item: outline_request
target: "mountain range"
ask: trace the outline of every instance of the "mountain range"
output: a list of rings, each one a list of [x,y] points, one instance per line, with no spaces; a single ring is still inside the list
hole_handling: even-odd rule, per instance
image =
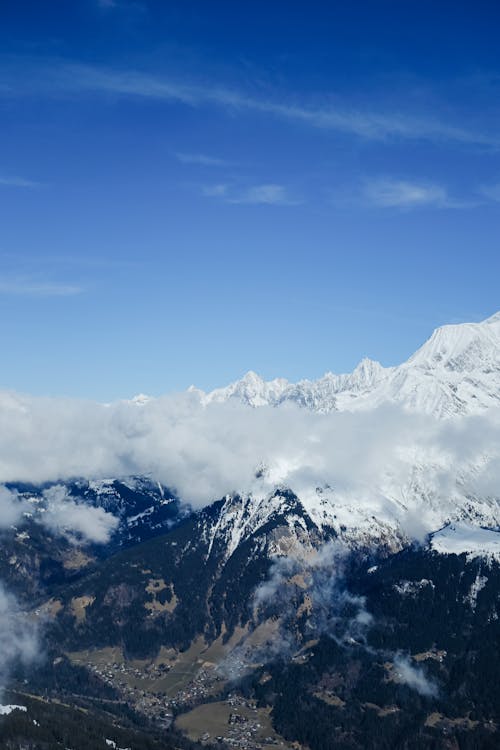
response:
[[[164,473],[52,477],[43,482],[9,481],[0,489],[4,518],[0,527],[0,686],[5,692],[5,711],[0,710],[0,745],[6,748],[222,748],[269,750],[418,750],[418,748],[497,748],[500,741],[500,313],[482,322],[442,327],[402,366],[388,368],[364,359],[350,375],[327,374],[320,381],[264,381],[251,372],[239,382],[207,394],[191,388],[186,411],[165,412],[181,457],[198,487],[209,477],[207,458],[189,450],[207,451],[213,462],[223,464],[242,460],[232,435],[249,436],[253,475],[218,498],[207,485],[205,502],[193,508]],[[152,419],[156,428],[163,414],[161,400],[140,397],[116,410],[102,407],[112,419],[125,422],[124,442],[132,434],[142,440]],[[231,433],[226,446],[209,444],[213,431],[241,422],[241,432]],[[208,429],[200,443],[197,428]]]
[[[455,416],[480,413],[486,409],[500,405],[500,312],[479,323],[466,323],[443,326],[435,330],[429,339],[404,363],[395,367],[383,367],[379,362],[364,358],[351,373],[338,375],[329,372],[316,381],[304,380],[292,384],[282,377],[266,382],[254,372],[249,372],[239,381],[207,393],[193,388],[204,404],[236,399],[251,407],[278,406],[293,403],[324,414],[337,410],[368,410],[387,403],[402,404],[406,409],[443,418]]]

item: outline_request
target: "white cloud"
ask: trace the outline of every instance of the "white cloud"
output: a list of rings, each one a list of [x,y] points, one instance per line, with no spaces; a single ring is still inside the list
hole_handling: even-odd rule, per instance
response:
[[[288,659],[304,645],[296,625],[299,618],[310,638],[326,635],[343,647],[355,645],[367,648],[366,637],[373,622],[373,616],[367,611],[365,597],[354,595],[347,589],[345,578],[346,565],[350,552],[349,548],[336,541],[324,544],[318,549],[313,549],[306,544],[293,548],[289,556],[278,556],[273,559],[269,572],[269,577],[256,588],[252,601],[252,610],[254,623],[264,618],[274,622],[275,628],[270,628],[263,644],[254,644],[244,638],[235,649],[231,650],[218,669],[233,678],[241,676],[252,663],[273,661],[277,658]],[[307,600],[307,607],[302,606]]]
[[[214,197],[223,198],[227,196],[229,188],[228,184],[220,183],[216,183],[216,184],[204,186],[202,188],[202,194],[206,197]]]
[[[211,185],[202,187],[202,194],[207,197],[214,197],[223,199],[227,203],[237,204],[260,205],[277,205],[286,206],[297,205],[301,202],[292,197],[286,187],[282,185],[274,183],[268,183],[250,186],[251,187],[240,187],[221,183]]]
[[[450,207],[457,207],[458,204],[451,200],[445,188],[439,185],[386,178],[380,178],[365,181],[362,193],[363,199],[371,205],[384,208],[401,208],[406,209],[424,207],[435,207],[439,208]]]
[[[7,592],[0,582],[0,701],[11,669],[16,661],[21,660],[24,664],[28,664],[36,660],[39,654],[39,645],[36,628],[26,614],[21,611],[15,598]]]
[[[116,9],[120,10],[145,12],[146,8],[143,2],[139,2],[139,0],[97,0],[98,7],[105,11],[110,11]]]
[[[71,541],[75,543],[83,542],[104,543],[108,541],[112,533],[118,525],[119,521],[114,515],[99,507],[95,507],[81,502],[77,502],[69,496],[63,485],[55,485],[43,491],[43,502],[38,503],[34,506],[15,491],[11,490],[4,486],[0,485],[0,529],[14,526],[22,520],[24,514],[28,514],[32,520],[46,527],[56,534],[63,534]]]
[[[24,503],[20,501],[16,492],[12,492],[6,487],[0,486],[0,528],[7,528],[13,525],[19,521],[26,507]]]
[[[421,695],[428,697],[437,697],[438,693],[438,689],[436,684],[426,676],[422,667],[412,664],[407,656],[397,655],[394,661],[394,675],[396,680],[406,685],[415,690]]]
[[[489,200],[496,202],[500,202],[500,183],[495,183],[497,184],[485,185],[480,188],[480,192],[483,196]]]
[[[27,179],[16,176],[0,176],[0,186],[9,187],[27,188],[32,189],[42,187],[42,183]]]
[[[7,65],[4,74],[4,89],[9,96],[36,95],[64,95],[77,93],[104,94],[116,97],[138,98],[181,103],[191,107],[217,106],[233,113],[255,112],[323,130],[353,135],[366,140],[384,141],[389,139],[406,140],[422,140],[434,142],[450,142],[496,148],[500,147],[500,139],[496,133],[479,132],[442,121],[431,116],[407,115],[391,112],[379,112],[368,109],[354,109],[342,104],[321,106],[304,102],[291,102],[278,95],[273,98],[258,97],[243,91],[209,83],[185,82],[166,76],[159,76],[132,70],[119,70],[63,61],[33,60],[33,70],[26,76],[26,61],[23,59],[21,77],[15,69],[13,79],[9,79]]]
[[[0,481],[56,481],[74,477],[105,477],[147,473],[178,492],[181,498],[199,508],[233,491],[250,492],[261,498],[279,484],[290,486],[305,503],[317,502],[316,488],[329,485],[336,510],[355,524],[359,518],[375,517],[393,527],[398,525],[420,538],[470,506],[470,497],[497,498],[500,481],[500,412],[495,409],[484,415],[448,421],[410,414],[397,407],[382,407],[369,412],[318,414],[297,407],[252,409],[233,402],[202,406],[195,393],[153,399],[140,406],[123,401],[106,406],[72,399],[47,399],[0,393]],[[497,502],[485,503],[489,516],[500,522]],[[256,468],[263,463],[270,469],[263,477],[255,478]],[[97,518],[100,533],[106,533],[108,518]],[[78,515],[79,531],[85,533],[87,519]]]
[[[118,524],[118,519],[112,514],[99,507],[95,507],[82,503],[77,503],[68,495],[64,486],[56,485],[44,491],[43,495],[46,502],[46,506],[43,513],[35,519],[39,521],[53,532],[66,535],[72,541],[78,541],[81,537],[85,541],[101,544],[107,542]]]
[[[250,187],[237,196],[231,199],[231,202],[236,203],[258,204],[277,205],[296,205],[297,202],[290,197],[286,188],[281,185],[273,183],[267,183]]]
[[[77,285],[64,283],[40,281],[23,278],[0,278],[0,295],[13,295],[43,297],[64,297],[76,295],[83,291],[81,287]]]
[[[233,163],[216,157],[198,153],[176,153],[176,157],[182,164],[195,165],[206,167],[224,167],[231,166]]]

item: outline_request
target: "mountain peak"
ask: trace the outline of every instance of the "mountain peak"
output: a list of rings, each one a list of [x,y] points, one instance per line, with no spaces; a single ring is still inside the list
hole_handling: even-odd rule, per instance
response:
[[[408,361],[405,365],[421,367],[427,370],[442,369],[459,372],[471,372],[500,366],[500,327],[497,331],[496,323],[500,322],[500,313],[480,323],[465,323],[441,326],[435,330],[431,336]]]
[[[421,412],[440,417],[477,413],[491,406],[500,406],[500,311],[482,322],[446,325],[436,328],[427,341],[401,366],[384,368],[378,361],[364,357],[350,374],[337,374],[329,372],[317,380],[303,380],[291,384],[285,379],[264,380],[251,370],[241,380],[207,394],[199,393],[203,403],[219,402],[234,398],[251,407],[270,406],[278,407],[290,402],[313,411],[325,414],[336,410],[345,411],[365,410],[389,403],[396,403],[411,411]]]
[[[360,375],[373,377],[375,375],[379,375],[386,370],[378,361],[371,359],[365,356],[357,365],[353,371],[352,375],[356,374]]]
[[[136,395],[130,400],[131,403],[139,406],[143,406],[147,404],[151,399],[151,397],[145,394],[141,393],[140,393]]]
[[[491,324],[500,323],[500,311],[499,311],[494,314],[483,321],[481,321],[485,324]]]
[[[265,382],[262,377],[252,370],[248,370],[239,382],[250,385],[261,385]]]

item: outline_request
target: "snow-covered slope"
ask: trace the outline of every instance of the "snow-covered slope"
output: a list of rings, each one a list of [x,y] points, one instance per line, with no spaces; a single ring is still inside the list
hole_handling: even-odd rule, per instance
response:
[[[266,405],[277,406],[290,402],[309,408],[320,413],[328,413],[339,408],[337,402],[339,394],[349,394],[354,398],[370,392],[374,387],[385,380],[394,368],[384,368],[377,362],[364,358],[352,373],[339,375],[329,372],[316,381],[302,380],[294,384],[281,377],[267,382],[255,373],[250,371],[240,380],[224,388],[217,389],[207,394],[200,391],[196,391],[204,403],[223,402],[231,398],[236,398],[246,405],[257,407]]]
[[[82,538],[85,542],[110,543],[112,547],[133,544],[166,532],[190,512],[190,508],[181,505],[168,489],[144,476],[131,476],[115,479],[75,480],[37,485],[8,484],[8,489],[25,510],[25,515],[36,522],[40,522],[57,534],[68,534]]]
[[[412,411],[430,414],[440,417],[479,413],[492,406],[500,406],[500,312],[482,322],[448,325],[436,329],[429,339],[416,353],[400,366],[387,368],[369,359],[362,360],[352,373],[339,375],[328,373],[316,381],[303,380],[295,384],[280,378],[266,382],[255,373],[249,372],[240,381],[208,393],[198,392],[203,403],[219,402],[234,398],[252,407],[267,405],[276,406],[291,402],[321,413],[327,413],[336,410],[370,409],[385,403],[397,403]]]
[[[382,513],[377,519],[373,514],[374,506],[363,504],[357,505],[318,488],[315,493],[298,497],[288,488],[279,488],[267,494],[228,495],[224,499],[199,513],[199,534],[208,545],[209,556],[215,550],[218,556],[226,560],[245,542],[251,538],[265,540],[265,554],[269,556],[302,556],[331,538],[342,540],[350,549],[359,549],[375,545],[389,551],[397,551],[408,543],[408,536],[399,523],[397,517]],[[257,548],[254,553],[261,554],[264,550]]]
[[[500,530],[486,529],[468,524],[460,523],[448,525],[432,535],[430,545],[434,550],[444,554],[466,554],[468,559],[480,556],[494,557],[500,560]]]
[[[439,448],[425,432],[407,456],[402,442],[400,448],[401,458],[405,453],[406,469],[398,471],[393,466],[369,483],[337,482],[335,488],[321,483],[298,487],[292,481],[290,487],[297,495],[293,511],[284,492],[272,490],[267,496],[263,486],[249,496],[228,497],[218,511],[217,522],[205,530],[212,541],[220,539],[230,555],[244,539],[275,517],[281,517],[288,528],[314,528],[319,539],[330,532],[353,547],[373,543],[395,550],[414,538],[422,541],[433,531],[431,547],[440,552],[465,551],[471,554],[491,554],[499,546],[500,505],[495,483],[479,480],[490,472],[495,453],[488,446],[458,461],[450,450]],[[252,371],[236,383],[207,394],[195,390],[204,405],[236,399],[248,407],[279,406],[291,403],[325,414],[334,411],[368,411],[387,404],[396,404],[411,412],[441,419],[480,414],[500,405],[500,312],[482,322],[439,327],[417,352],[398,367],[386,368],[366,358],[350,374],[338,375],[328,373],[317,381],[304,380],[294,384],[280,378],[267,383]],[[456,434],[451,440],[460,440],[464,437]],[[387,460],[387,455],[380,455],[380,462]]]
[[[307,511],[303,503],[289,490],[282,488],[263,496],[245,495],[229,495],[198,514],[198,534],[207,546],[207,556],[214,555],[226,561],[241,545],[252,538],[262,540],[269,556],[288,555],[299,547],[303,549],[312,549],[317,542],[328,536],[328,529],[316,524]],[[255,551],[258,555],[263,551],[260,543]]]
[[[473,556],[500,554],[500,503],[496,497],[471,495],[464,475],[442,495],[438,490],[440,472],[437,466],[423,465],[414,468],[405,486],[398,486],[389,475],[384,486],[352,489],[348,487],[335,489],[329,486],[304,489],[297,493],[284,487],[265,492],[264,487],[249,494],[230,495],[199,512],[199,535],[207,542],[209,555],[214,548],[220,557],[227,559],[250,537],[266,535],[266,529],[280,527],[284,534],[267,545],[267,555],[293,554],[299,547],[303,550],[334,537],[353,550],[375,546],[391,553],[415,541],[425,544],[429,538],[431,548],[439,552],[460,554],[466,552]],[[468,467],[466,473],[474,473],[474,467]]]

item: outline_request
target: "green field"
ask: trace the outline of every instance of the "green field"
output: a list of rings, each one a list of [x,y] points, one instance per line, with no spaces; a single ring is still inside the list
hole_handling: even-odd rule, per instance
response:
[[[270,716],[270,709],[253,709],[245,706],[231,707],[227,702],[217,702],[202,705],[176,718],[175,726],[187,734],[190,739],[198,741],[208,732],[211,741],[218,736],[227,736],[229,728],[229,715],[236,713],[250,720],[257,721],[261,726],[255,736],[257,740],[261,741],[271,736],[278,744],[261,744],[264,750],[291,748],[293,746],[285,744],[284,740],[276,733],[272,726]]]

